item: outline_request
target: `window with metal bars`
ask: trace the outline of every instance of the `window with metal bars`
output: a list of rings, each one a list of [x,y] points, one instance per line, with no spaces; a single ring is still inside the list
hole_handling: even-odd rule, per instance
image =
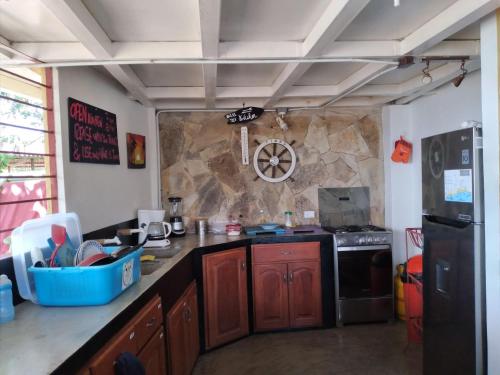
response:
[[[52,75],[51,69],[11,68],[0,68],[0,258],[10,256],[10,236],[13,230],[26,220],[40,217],[58,211],[54,121],[53,104]]]

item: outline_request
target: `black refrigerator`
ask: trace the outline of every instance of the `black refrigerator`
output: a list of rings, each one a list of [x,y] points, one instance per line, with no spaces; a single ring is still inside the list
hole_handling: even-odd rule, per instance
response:
[[[468,375],[485,373],[486,353],[484,265],[484,224],[482,139],[480,128],[467,128],[422,139],[422,230],[424,237],[423,268],[423,359],[424,375]]]

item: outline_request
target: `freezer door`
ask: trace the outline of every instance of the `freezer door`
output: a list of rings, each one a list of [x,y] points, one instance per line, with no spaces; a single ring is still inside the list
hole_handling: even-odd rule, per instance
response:
[[[482,222],[482,150],[480,129],[469,128],[422,139],[422,205],[424,213],[459,220],[475,222]]]
[[[423,273],[423,296],[424,300],[423,337],[424,375],[442,374],[465,375],[482,374],[483,359],[484,325],[483,315],[484,307],[482,278],[482,247],[483,229],[482,225],[466,224],[456,227],[443,224],[431,217],[423,217],[424,244]]]

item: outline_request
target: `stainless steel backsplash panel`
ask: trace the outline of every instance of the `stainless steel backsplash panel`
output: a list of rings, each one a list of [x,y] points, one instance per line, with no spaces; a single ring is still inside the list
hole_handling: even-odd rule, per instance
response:
[[[368,187],[353,187],[349,188],[318,188],[319,218],[321,226],[361,225],[365,225],[370,224],[370,195]]]

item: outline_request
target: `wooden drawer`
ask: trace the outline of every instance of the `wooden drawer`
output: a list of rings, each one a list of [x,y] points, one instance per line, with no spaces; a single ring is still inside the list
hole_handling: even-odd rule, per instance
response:
[[[133,324],[129,324],[124,328],[97,354],[93,358],[88,366],[92,375],[99,375],[114,374],[114,364],[119,355],[124,352],[129,352],[135,354],[137,351],[137,338],[134,326]]]
[[[271,244],[261,244],[252,246],[252,257],[253,263],[287,262],[305,260],[320,260],[320,242],[304,242],[302,243],[293,243]]]
[[[141,311],[137,317],[135,327],[137,339],[137,345],[139,351],[153,335],[157,330],[163,323],[162,305],[161,300],[159,296],[157,296],[147,305]]]

